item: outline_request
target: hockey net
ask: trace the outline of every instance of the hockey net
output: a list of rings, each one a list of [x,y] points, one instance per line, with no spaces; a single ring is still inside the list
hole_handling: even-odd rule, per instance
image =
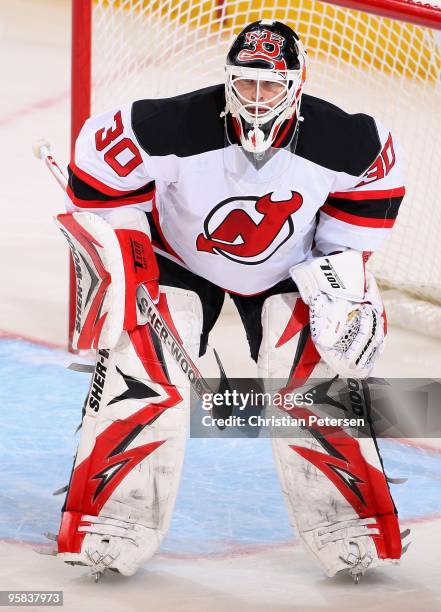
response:
[[[441,338],[441,6],[402,0],[337,0],[339,4],[305,0],[73,0],[72,136],[73,140],[86,117],[132,99],[169,96],[222,81],[225,53],[232,38],[246,23],[263,18],[282,20],[292,26],[302,39],[308,51],[309,68],[306,92],[328,99],[349,112],[363,112],[374,115],[388,127],[404,148],[407,179],[407,193],[391,237],[371,261],[372,268],[383,289],[390,321]]]

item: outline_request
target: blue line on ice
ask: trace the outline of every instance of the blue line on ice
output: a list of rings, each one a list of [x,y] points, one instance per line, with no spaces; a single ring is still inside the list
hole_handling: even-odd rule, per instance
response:
[[[41,541],[43,531],[57,531],[60,511],[64,496],[52,497],[51,492],[68,482],[76,442],[73,433],[80,421],[82,404],[88,387],[88,375],[66,370],[73,357],[62,351],[45,348],[25,341],[4,339],[0,343],[0,395],[1,417],[0,450],[0,537],[23,541]],[[190,439],[188,446],[181,487],[170,531],[161,550],[178,553],[213,554],[227,552],[238,547],[285,542],[292,538],[271,455],[270,442],[264,439]],[[421,517],[441,511],[441,481],[440,456],[381,440],[384,461],[387,472],[396,477],[409,476],[409,483],[392,488],[401,518]]]

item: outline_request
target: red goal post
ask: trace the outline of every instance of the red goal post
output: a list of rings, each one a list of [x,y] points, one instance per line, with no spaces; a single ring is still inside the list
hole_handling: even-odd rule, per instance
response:
[[[91,115],[132,99],[172,95],[221,81],[224,57],[230,40],[246,23],[262,18],[272,18],[287,22],[298,32],[307,47],[310,66],[306,91],[330,100],[351,112],[364,112],[375,115],[393,131],[404,150],[407,167],[407,194],[397,223],[387,244],[373,258],[372,267],[383,288],[391,321],[441,336],[441,104],[441,0],[425,3],[408,0],[264,0],[72,0],[72,92],[71,137],[72,147],[84,121]],[[75,312],[75,294],[71,288],[69,335],[71,339]]]

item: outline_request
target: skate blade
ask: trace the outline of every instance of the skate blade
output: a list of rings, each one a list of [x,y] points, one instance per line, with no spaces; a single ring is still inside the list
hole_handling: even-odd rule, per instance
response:
[[[91,572],[91,577],[95,583],[96,584],[97,583],[101,580],[104,575],[106,571],[106,569],[102,569],[104,570],[92,571]]]

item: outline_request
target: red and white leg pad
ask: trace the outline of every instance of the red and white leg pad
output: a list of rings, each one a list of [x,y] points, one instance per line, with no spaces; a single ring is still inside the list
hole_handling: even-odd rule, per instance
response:
[[[368,438],[356,439],[335,428],[318,426],[310,438],[297,438],[273,439],[274,456],[291,523],[306,547],[328,575],[333,576],[341,570],[347,570],[355,576],[371,568],[393,562],[401,557],[402,543],[397,516],[374,441]]]
[[[329,577],[344,569],[356,576],[369,568],[398,560],[402,552],[402,543],[396,511],[382,467],[381,461],[374,438],[357,439],[337,427],[317,427],[302,430],[302,437],[272,438],[273,452],[291,523],[298,533],[303,543]],[[261,376],[267,379],[269,388],[283,384],[298,391],[309,377],[334,377],[332,370],[322,362],[309,334],[309,310],[295,293],[269,297],[265,302],[262,313],[263,337],[258,363]],[[292,409],[292,416],[304,418],[318,409],[313,407]]]
[[[109,567],[129,576],[157,550],[168,528],[178,488],[186,438],[190,394],[189,383],[159,342],[149,326],[144,325],[122,333],[116,348],[98,350],[95,369],[86,401],[78,449],[62,515],[62,522],[57,540],[59,557],[67,562],[90,566],[95,574]],[[193,358],[197,359],[202,323],[202,308],[199,297],[195,293],[176,288],[162,287],[158,307]]]

